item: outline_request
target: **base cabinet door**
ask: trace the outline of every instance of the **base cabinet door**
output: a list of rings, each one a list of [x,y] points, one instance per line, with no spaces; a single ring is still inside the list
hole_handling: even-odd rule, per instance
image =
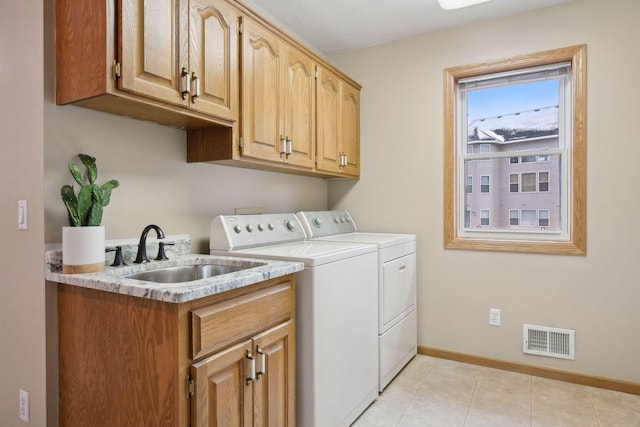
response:
[[[193,394],[191,402],[191,425],[197,427],[220,426],[231,427],[252,426],[295,427],[295,364],[294,325],[292,321],[287,321],[256,336],[217,353],[191,366],[191,376],[193,383]]]
[[[247,377],[251,373],[247,371],[247,354],[251,351],[252,342],[247,340],[212,356],[191,366],[191,373],[195,388],[195,393],[192,398],[191,425],[196,427],[215,426],[227,426],[231,427],[252,426],[252,394],[247,390],[252,388],[251,382],[247,383]]]
[[[270,426],[295,427],[295,362],[294,327],[292,322],[288,321],[259,335],[254,339],[257,361],[257,380],[254,385],[254,426]]]

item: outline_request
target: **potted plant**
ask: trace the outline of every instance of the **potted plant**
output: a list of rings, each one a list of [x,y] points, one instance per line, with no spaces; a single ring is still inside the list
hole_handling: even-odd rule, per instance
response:
[[[79,154],[79,158],[86,169],[86,183],[85,178],[76,164],[71,163],[68,168],[73,178],[80,187],[77,196],[72,185],[64,185],[61,189],[61,196],[67,210],[70,226],[63,228],[62,240],[63,246],[63,273],[82,273],[103,271],[105,261],[105,229],[101,224],[104,207],[109,204],[112,190],[120,185],[117,180],[111,180],[102,185],[96,184],[97,174],[96,158],[84,154]]]

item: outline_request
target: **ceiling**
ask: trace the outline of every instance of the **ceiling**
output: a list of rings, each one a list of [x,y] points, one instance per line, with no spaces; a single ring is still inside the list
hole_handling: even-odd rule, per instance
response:
[[[462,9],[447,11],[440,9],[437,0],[247,0],[246,3],[256,5],[320,51],[326,55],[342,51],[380,44],[420,34],[468,24],[474,22],[505,16],[567,2],[572,0],[496,0]]]

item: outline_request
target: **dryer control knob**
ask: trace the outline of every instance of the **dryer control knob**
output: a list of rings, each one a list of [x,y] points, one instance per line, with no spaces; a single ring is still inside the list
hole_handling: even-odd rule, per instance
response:
[[[334,221],[335,223],[339,223],[339,218],[338,217],[334,217]]]
[[[322,224],[322,222],[320,218],[319,217],[315,217],[313,220],[313,224],[317,227],[320,227]]]
[[[258,230],[261,231],[265,230],[264,229],[264,226],[261,224],[258,225]]]
[[[248,232],[252,232],[254,229],[255,228],[251,225],[247,225],[246,228]]]
[[[234,226],[233,228],[236,233],[240,233],[242,230],[240,226],[238,225]]]
[[[292,230],[296,228],[295,224],[292,220],[288,220],[290,221],[287,221],[286,226],[289,230]]]
[[[269,223],[268,226],[269,230],[273,231],[275,227],[274,226],[272,223]]]

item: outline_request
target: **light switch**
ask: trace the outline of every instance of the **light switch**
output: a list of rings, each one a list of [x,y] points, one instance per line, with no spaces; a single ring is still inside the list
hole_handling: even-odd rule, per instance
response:
[[[27,217],[28,214],[27,209],[27,200],[19,200],[18,203],[18,229],[21,230],[27,230],[28,226]]]

